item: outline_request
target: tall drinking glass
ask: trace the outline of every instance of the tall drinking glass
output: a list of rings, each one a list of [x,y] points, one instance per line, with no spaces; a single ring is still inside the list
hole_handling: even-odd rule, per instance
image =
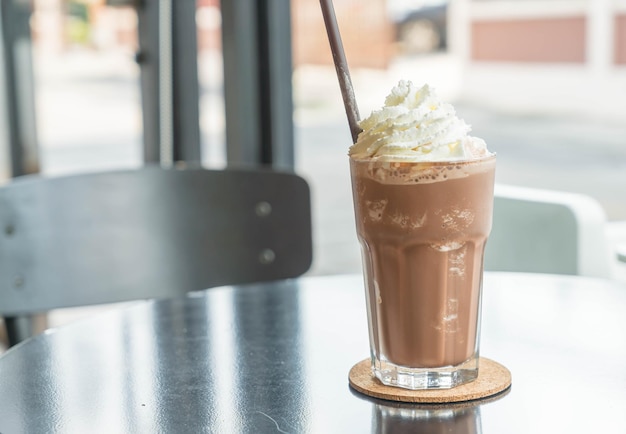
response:
[[[484,248],[492,226],[493,192],[496,161],[494,154],[481,159],[447,162],[386,162],[350,159],[357,233],[362,249],[372,368],[374,374],[383,384],[411,389],[451,388],[474,380],[478,374],[481,293]]]

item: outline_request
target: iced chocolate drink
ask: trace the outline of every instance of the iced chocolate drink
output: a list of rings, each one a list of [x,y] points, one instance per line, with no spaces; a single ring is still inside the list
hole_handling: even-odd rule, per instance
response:
[[[488,152],[483,141],[467,135],[469,128],[455,114],[452,106],[439,102],[430,87],[415,88],[410,82],[401,82],[387,99],[385,107],[361,122],[364,131],[349,152],[358,239],[362,246],[373,373],[385,384],[414,389],[453,387],[475,379],[478,373],[478,350],[480,302],[484,247],[491,228],[492,217],[495,156]]]

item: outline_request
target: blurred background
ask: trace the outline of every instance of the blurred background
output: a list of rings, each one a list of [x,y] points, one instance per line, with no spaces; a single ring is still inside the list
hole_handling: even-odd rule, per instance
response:
[[[448,101],[498,155],[497,182],[588,194],[601,203],[610,221],[626,220],[626,0],[334,0],[335,7],[362,117],[382,104],[387,93],[400,78],[430,84]],[[138,8],[155,2],[114,0],[2,0],[3,67],[1,77],[9,85],[0,90],[0,176],[4,182],[12,176],[9,132],[18,115],[24,139],[37,159],[27,171],[60,174],[140,166],[144,160],[144,131],[139,62],[146,61],[140,47]],[[281,23],[289,28],[292,71],[291,83],[282,81],[293,104],[293,142],[295,170],[309,181],[313,193],[315,259],[310,274],[360,272],[360,255],[354,229],[346,151],[351,141],[322,18],[318,0],[276,1],[288,13]],[[199,124],[202,165],[222,168],[227,162],[223,48],[229,43],[219,0],[193,1],[196,44],[178,47],[179,55],[197,57]],[[28,34],[16,39],[11,25],[27,19]],[[236,128],[244,131],[250,126],[241,118]]]

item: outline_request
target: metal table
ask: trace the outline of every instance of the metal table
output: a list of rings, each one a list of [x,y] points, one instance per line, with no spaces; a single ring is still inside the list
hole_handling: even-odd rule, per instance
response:
[[[59,328],[18,345],[0,357],[0,434],[97,432],[160,433],[240,432],[319,433],[413,432],[484,433],[624,433],[626,429],[626,285],[588,278],[496,273],[485,275],[481,354],[498,361],[512,370],[513,384],[511,391],[498,399],[465,406],[441,407],[406,405],[366,398],[348,388],[348,372],[352,365],[368,356],[368,339],[361,276],[312,277],[273,283],[211,289],[177,299],[141,302],[129,308],[116,310]]]

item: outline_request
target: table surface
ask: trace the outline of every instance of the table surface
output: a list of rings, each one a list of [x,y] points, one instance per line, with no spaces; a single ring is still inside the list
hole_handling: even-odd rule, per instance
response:
[[[626,285],[581,277],[499,273],[486,273],[484,285],[481,354],[510,368],[514,380],[511,390],[499,399],[462,406],[437,407],[400,404],[363,397],[348,386],[348,369],[369,355],[363,285],[360,276],[313,277],[273,283],[219,288],[193,293],[184,298],[143,302],[64,326],[24,342],[0,356],[0,430],[2,434],[56,432],[198,433],[202,432],[357,433],[417,432],[438,433],[626,433]]]

